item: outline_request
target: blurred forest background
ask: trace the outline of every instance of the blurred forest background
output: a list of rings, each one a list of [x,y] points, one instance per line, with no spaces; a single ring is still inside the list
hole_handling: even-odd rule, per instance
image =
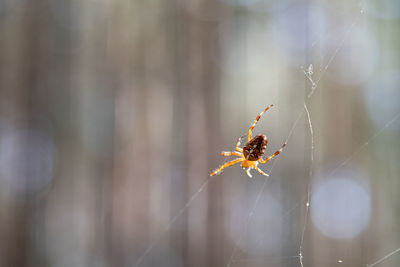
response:
[[[396,0],[333,1],[323,0],[286,1],[249,0],[0,0],[0,266],[53,266],[57,267],[88,266],[300,266],[300,250],[304,266],[400,266],[400,135],[400,2]],[[288,144],[279,157],[260,167],[270,174],[269,178],[255,173],[251,180],[239,166],[228,167],[221,175],[209,178],[210,172],[228,159],[221,156],[219,152],[233,150],[237,138],[245,134],[255,117],[269,104],[275,104],[261,119],[254,132],[267,134],[269,142],[266,155],[273,154],[286,140]],[[312,136],[304,104],[308,106],[313,132]]]

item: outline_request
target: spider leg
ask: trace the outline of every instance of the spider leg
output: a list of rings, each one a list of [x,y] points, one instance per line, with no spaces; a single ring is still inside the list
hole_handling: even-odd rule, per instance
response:
[[[272,155],[265,159],[266,160],[260,159],[259,161],[260,163],[264,164],[279,154],[280,154],[280,153],[286,145],[286,144],[287,143],[283,144],[281,148]]]
[[[210,174],[210,176],[213,176],[220,173],[225,168],[231,166],[244,160],[242,157],[240,158],[238,158],[232,161],[226,163],[222,165],[217,169]]]
[[[237,141],[236,148],[237,151],[242,152],[243,152],[243,149],[239,147],[240,143],[240,141],[241,137],[239,137]]]
[[[246,172],[249,177],[252,178],[252,176],[250,172],[251,168],[247,168]]]
[[[239,152],[234,151],[232,152],[221,152],[221,155],[224,156],[237,156],[242,157],[243,155],[243,154]]]
[[[273,106],[272,104],[266,108],[265,109],[265,110],[260,113],[255,120],[251,126],[250,126],[248,134],[248,140],[249,142],[252,138],[252,131],[257,123],[259,119],[260,119],[264,112],[266,112],[269,108]]]
[[[269,176],[269,174],[265,173],[259,168],[256,166],[255,165],[255,169],[263,175],[265,176]]]

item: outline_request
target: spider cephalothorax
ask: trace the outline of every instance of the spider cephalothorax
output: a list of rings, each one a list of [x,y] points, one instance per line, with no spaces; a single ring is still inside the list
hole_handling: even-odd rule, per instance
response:
[[[221,173],[224,168],[231,166],[237,163],[241,162],[242,168],[246,169],[246,172],[250,178],[251,177],[250,170],[254,168],[263,175],[269,176],[257,167],[258,163],[264,164],[279,154],[283,149],[286,145],[286,143],[282,145],[282,147],[272,155],[264,160],[262,158],[265,152],[268,141],[266,135],[258,135],[252,138],[252,131],[258,121],[261,117],[263,113],[274,105],[270,105],[262,112],[258,115],[256,119],[250,127],[248,134],[248,141],[243,148],[239,148],[240,142],[240,137],[237,141],[236,148],[237,151],[229,152],[222,152],[221,155],[226,156],[238,156],[239,158],[226,163],[221,166],[217,169],[211,173],[211,176]]]

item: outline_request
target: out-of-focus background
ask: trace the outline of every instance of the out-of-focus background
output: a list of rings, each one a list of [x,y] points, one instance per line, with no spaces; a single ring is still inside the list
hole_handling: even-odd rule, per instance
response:
[[[0,0],[0,266],[66,266],[302,266],[400,266],[400,11],[398,0],[329,1],[209,0]],[[269,104],[275,104],[260,120],[254,132],[266,134],[269,142],[266,154],[271,155],[287,140],[287,146],[279,156],[260,168],[271,174],[269,179],[254,172],[251,180],[239,166],[228,167],[221,175],[210,178],[210,171],[229,159],[221,156],[219,152],[233,150],[237,138],[245,134],[255,117]]]

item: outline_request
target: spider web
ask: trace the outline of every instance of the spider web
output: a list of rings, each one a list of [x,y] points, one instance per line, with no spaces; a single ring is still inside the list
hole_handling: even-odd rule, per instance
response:
[[[311,89],[306,100],[303,104],[304,109],[300,112],[291,129],[284,143],[288,143],[302,117],[306,114],[310,131],[311,141],[311,164],[309,172],[309,179],[311,179],[313,171],[314,147],[314,140],[312,123],[309,111],[307,107],[321,80],[339,52],[342,48],[345,42],[349,37],[355,25],[358,23],[359,17],[357,17],[348,28],[344,36],[339,44],[336,48],[323,69],[319,77],[315,82],[312,76],[314,73],[312,64],[310,64],[306,70],[302,67],[304,74],[311,84]],[[230,267],[236,260],[237,249],[242,241],[245,234],[247,232],[248,226],[258,205],[260,199],[264,191],[269,178],[269,175],[265,180],[257,196],[253,206],[247,217],[244,230],[233,249],[227,265],[225,266]],[[306,199],[305,207],[306,205],[306,210],[299,248],[299,254],[298,256],[300,265],[304,267],[303,260],[303,246],[305,233],[307,226],[310,201],[310,183],[308,183],[306,196],[302,198],[300,203],[304,203]],[[272,164],[272,165],[268,174],[271,175],[271,174],[276,162],[276,159]],[[346,159],[338,168],[343,166],[351,159]],[[286,215],[288,215],[301,205],[299,204]],[[315,42],[312,47],[316,44]],[[361,9],[361,14],[363,13]]]
[[[360,13],[347,28],[347,29],[341,40],[330,56],[326,64],[320,68],[320,73],[317,79],[313,79],[314,69],[313,63],[306,68],[308,69],[301,68],[310,85],[309,91],[303,104],[303,107],[293,124],[286,138],[285,143],[289,142],[296,128],[303,117],[307,120],[309,131],[309,136],[311,145],[310,154],[310,163],[308,176],[307,191],[297,204],[286,212],[284,217],[287,217],[301,206],[305,205],[305,212],[298,250],[298,255],[286,257],[289,258],[297,259],[301,267],[305,266],[303,260],[306,256],[303,251],[306,231],[308,224],[311,192],[310,187],[310,181],[313,175],[315,146],[314,145],[314,132],[311,114],[308,107],[314,94],[317,90],[320,82],[348,39],[350,38],[355,26],[358,24],[363,14],[362,2],[359,2],[360,9]],[[140,266],[144,260],[161,241],[164,236],[169,232],[171,228],[176,222],[191,206],[201,193],[217,176],[211,176],[206,179],[173,218],[170,219],[166,226],[150,244],[144,252],[139,257],[134,264],[134,266]],[[258,260],[260,258],[237,259],[238,249],[244,238],[248,230],[249,225],[258,206],[262,195],[271,176],[271,174],[278,159],[275,159],[272,163],[269,172],[267,172],[270,176],[265,177],[262,185],[256,196],[255,200],[246,217],[246,221],[237,241],[234,245],[227,262],[226,266],[230,267],[236,263]],[[346,166],[353,158],[364,150],[368,146],[390,126],[398,120],[400,116],[400,111],[389,120],[376,132],[372,135],[349,156],[339,163],[328,175],[329,176]],[[362,266],[372,267],[380,264],[400,252],[400,247],[388,253],[380,258],[369,264],[365,264]],[[343,259],[338,259],[336,263],[343,263]],[[315,47],[315,43],[310,47]]]

